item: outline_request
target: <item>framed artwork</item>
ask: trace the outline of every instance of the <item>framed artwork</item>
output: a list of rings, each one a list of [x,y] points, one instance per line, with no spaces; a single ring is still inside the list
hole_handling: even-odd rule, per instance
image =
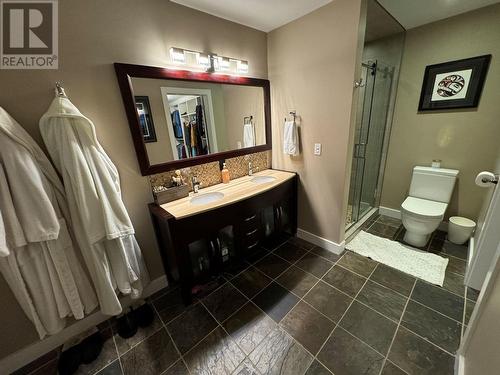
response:
[[[477,107],[479,102],[484,83],[491,58],[491,54],[476,57],[427,66],[425,70],[418,111],[422,111]]]
[[[139,122],[143,137],[144,143],[157,142],[153,120],[148,96],[135,96],[135,102],[138,115]]]

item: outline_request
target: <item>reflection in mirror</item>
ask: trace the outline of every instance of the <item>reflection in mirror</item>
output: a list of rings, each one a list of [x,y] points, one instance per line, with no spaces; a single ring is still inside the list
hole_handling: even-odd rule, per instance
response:
[[[264,93],[262,87],[245,86],[215,83],[134,77],[131,79],[141,128],[150,164],[153,165],[178,160],[266,144],[266,136],[264,108]]]

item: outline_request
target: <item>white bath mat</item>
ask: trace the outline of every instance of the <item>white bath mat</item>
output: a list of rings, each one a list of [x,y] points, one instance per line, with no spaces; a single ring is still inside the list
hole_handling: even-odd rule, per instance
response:
[[[346,244],[346,248],[361,255],[369,258],[436,285],[443,286],[446,268],[449,260],[438,255],[422,251],[402,244],[398,242],[376,236],[361,230],[352,241]]]

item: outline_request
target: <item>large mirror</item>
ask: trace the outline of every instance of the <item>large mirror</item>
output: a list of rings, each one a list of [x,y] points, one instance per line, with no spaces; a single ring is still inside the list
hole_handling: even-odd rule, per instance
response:
[[[114,64],[117,74],[142,174],[147,175],[206,162],[213,161],[264,150],[271,148],[270,125],[269,82],[265,80],[220,75],[123,64]]]

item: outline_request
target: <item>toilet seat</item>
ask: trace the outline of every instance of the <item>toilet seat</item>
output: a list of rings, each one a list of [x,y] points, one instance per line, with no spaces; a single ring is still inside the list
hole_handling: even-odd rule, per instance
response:
[[[415,216],[423,218],[441,218],[443,217],[447,207],[447,203],[432,201],[430,200],[412,197],[407,197],[401,206],[403,210]]]

